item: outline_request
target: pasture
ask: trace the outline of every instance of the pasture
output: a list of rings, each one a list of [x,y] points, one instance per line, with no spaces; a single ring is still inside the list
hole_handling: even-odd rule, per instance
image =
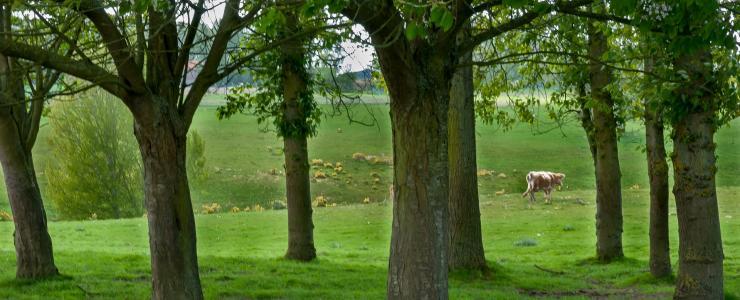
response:
[[[273,132],[261,132],[255,118],[245,115],[222,121],[216,119],[214,106],[201,106],[192,125],[206,140],[208,178],[191,184],[195,211],[200,213],[202,204],[219,203],[222,213],[196,216],[200,268],[206,298],[376,299],[384,297],[392,209],[387,197],[393,166],[380,162],[352,159],[355,153],[383,157],[391,155],[391,132],[386,104],[356,108],[354,117],[364,121],[378,119],[375,127],[350,124],[345,115],[324,116],[317,136],[309,141],[309,157],[344,167],[335,176],[330,168],[320,165],[311,170],[326,173],[328,178],[312,178],[312,196],[323,196],[338,206],[314,209],[315,239],[319,260],[307,264],[281,260],[287,244],[287,212],[283,210],[231,213],[231,207],[270,207],[271,202],[282,199],[284,193],[282,143]],[[619,144],[624,200],[624,242],[626,259],[605,266],[589,260],[595,250],[593,166],[582,129],[575,123],[555,129],[543,125],[537,130],[523,124],[505,132],[493,125],[477,124],[478,166],[482,171],[479,178],[484,244],[491,274],[452,274],[450,282],[451,299],[474,299],[544,297],[588,298],[593,297],[635,298],[644,297],[670,298],[674,287],[672,281],[653,281],[647,272],[648,242],[648,196],[645,154],[639,150],[645,139],[639,124],[629,123]],[[146,218],[87,221],[55,221],[53,207],[48,207],[51,233],[58,266],[64,277],[33,283],[14,280],[15,263],[11,222],[0,222],[0,298],[62,298],[66,297],[117,298],[124,289],[128,298],[147,298],[151,289]],[[740,193],[740,120],[736,120],[717,134],[719,204],[725,254],[725,289],[729,298],[740,297]],[[530,208],[520,194],[527,187],[523,179],[528,170],[555,170],[567,174],[563,190],[555,192],[553,205],[543,205],[541,192],[536,205]],[[34,154],[39,171],[49,150],[44,127]],[[675,272],[677,255],[676,211],[671,201],[671,247]],[[0,194],[0,210],[9,210],[4,189]],[[44,174],[39,174],[43,193]],[[371,203],[362,204],[368,196]]]

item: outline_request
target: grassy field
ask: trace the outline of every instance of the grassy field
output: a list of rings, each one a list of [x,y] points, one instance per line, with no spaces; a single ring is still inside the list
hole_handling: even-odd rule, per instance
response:
[[[648,193],[643,190],[627,190],[624,194],[624,242],[626,259],[609,265],[596,264],[589,260],[595,252],[593,191],[568,191],[557,193],[552,205],[539,204],[530,209],[521,198],[514,194],[495,197],[484,197],[481,203],[485,253],[493,271],[488,277],[478,274],[453,274],[450,283],[451,299],[514,299],[535,296],[584,298],[593,297],[609,297],[627,299],[643,297],[670,298],[673,286],[670,281],[654,281],[647,275],[648,237]],[[380,299],[384,297],[391,213],[391,205],[383,202],[364,205],[359,204],[316,209],[314,215],[316,243],[319,259],[311,263],[295,263],[280,259],[287,245],[286,210],[197,216],[199,259],[205,295],[211,299],[242,299],[265,298]],[[150,282],[146,222],[144,218],[122,220],[51,222],[50,227],[59,268],[66,277],[37,283],[15,281],[11,223],[0,223],[0,298],[123,298],[142,299],[148,297]],[[736,201],[740,195],[740,188],[721,188],[719,195],[725,254],[725,286],[729,299],[738,299],[740,288],[740,207]],[[672,227],[671,244],[675,269],[677,243],[675,210],[672,206],[670,220]],[[522,241],[535,242],[532,246],[515,246]]]
[[[273,132],[262,132],[254,117],[240,116],[222,122],[216,119],[214,104],[219,103],[219,97],[211,96],[197,114],[193,126],[206,140],[208,178],[192,183],[194,207],[199,211],[202,204],[220,203],[223,214],[197,216],[201,274],[207,298],[277,298],[370,299],[383,298],[390,231],[391,206],[387,201],[387,188],[391,181],[392,166],[352,159],[354,152],[384,157],[391,154],[389,117],[387,105],[372,105],[355,110],[355,118],[365,121],[377,119],[377,126],[350,124],[345,115],[324,117],[317,137],[310,140],[310,157],[334,164],[340,161],[344,170],[332,177],[333,170],[319,165],[312,170],[326,173],[329,178],[312,180],[313,196],[323,195],[339,206],[316,209],[314,218],[318,262],[294,263],[280,259],[287,245],[286,210],[268,210],[263,212],[229,213],[231,207],[268,206],[271,201],[283,199],[282,143]],[[645,138],[639,124],[629,124],[619,144],[624,190],[624,240],[626,259],[610,265],[595,264],[588,259],[595,254],[593,168],[583,131],[577,124],[568,124],[562,128],[518,126],[506,133],[494,126],[479,124],[477,130],[479,168],[493,171],[492,175],[480,176],[482,219],[487,258],[494,271],[488,276],[477,274],[452,274],[450,285],[452,299],[503,299],[532,297],[573,298],[605,297],[624,298],[652,297],[670,298],[673,286],[669,281],[654,282],[647,274],[648,238],[647,232],[648,200],[645,154],[639,150]],[[75,222],[54,221],[49,223],[58,265],[65,277],[37,283],[15,281],[12,224],[0,221],[0,298],[147,298],[150,282],[146,221],[142,218]],[[725,257],[725,286],[731,300],[740,296],[740,185],[740,119],[717,133],[719,171],[717,175]],[[520,195],[526,186],[523,179],[527,171],[544,169],[567,173],[564,189],[554,194],[554,204],[529,207]],[[34,154],[38,170],[42,170],[49,151],[47,128],[43,128]],[[675,268],[677,244],[675,208],[671,214],[673,259]],[[0,210],[9,210],[4,187],[0,184]],[[371,205],[358,204],[370,196]],[[49,207],[51,219],[55,220],[54,207]],[[42,191],[46,179],[39,173]]]
[[[255,117],[240,115],[228,120],[219,121],[216,117],[215,106],[206,105],[198,111],[192,128],[200,133],[206,141],[208,179],[191,182],[194,206],[199,209],[202,204],[217,202],[225,211],[235,206],[242,208],[258,204],[266,208],[272,201],[284,199],[284,188],[282,144],[270,127],[258,126]],[[593,166],[582,129],[576,123],[545,133],[536,133],[554,128],[543,125],[537,129],[523,124],[505,133],[495,126],[479,124],[477,131],[479,168],[494,171],[493,175],[480,177],[481,195],[493,197],[498,190],[507,193],[522,193],[526,187],[524,177],[529,170],[551,170],[566,173],[565,190],[589,190],[594,188]],[[355,109],[353,118],[366,122],[377,120],[376,126],[350,124],[345,114],[324,117],[317,136],[309,141],[309,157],[334,164],[339,161],[345,169],[334,177],[332,168],[314,167],[313,173],[320,170],[329,178],[313,180],[312,191],[314,196],[323,195],[336,204],[361,203],[366,196],[373,201],[385,200],[392,177],[392,166],[351,159],[354,153],[389,157],[391,153],[391,136],[387,105],[369,105]],[[645,154],[640,151],[644,141],[644,133],[639,124],[630,123],[620,141],[620,159],[624,188],[646,188],[648,183],[646,173]],[[722,128],[717,135],[718,151],[718,167],[717,182],[719,186],[740,186],[740,120],[736,120],[731,126]],[[47,128],[43,127],[34,154],[38,170],[42,170],[49,153]],[[4,185],[0,184],[0,210],[9,210]],[[39,172],[42,193],[46,179],[43,172]],[[218,103],[218,96],[209,96],[208,104]],[[55,218],[53,207],[49,207],[51,218]],[[324,105],[322,109],[330,113],[330,106]]]

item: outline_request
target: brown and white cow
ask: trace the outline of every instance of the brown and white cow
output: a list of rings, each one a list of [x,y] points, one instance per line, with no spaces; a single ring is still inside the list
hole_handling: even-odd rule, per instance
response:
[[[550,203],[552,190],[556,188],[556,186],[562,186],[562,182],[565,177],[565,174],[545,171],[532,171],[527,174],[526,179],[528,187],[525,193],[523,193],[522,197],[530,196],[530,203],[535,203],[535,192],[544,191],[545,195],[545,203]]]

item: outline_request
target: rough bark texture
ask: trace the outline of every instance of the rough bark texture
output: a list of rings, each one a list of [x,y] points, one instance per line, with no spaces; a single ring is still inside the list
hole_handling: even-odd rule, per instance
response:
[[[430,54],[420,55],[415,61],[416,72],[401,74],[404,78],[394,81],[392,85],[403,85],[409,88],[394,87],[391,91],[391,116],[393,132],[394,164],[394,201],[388,283],[388,299],[447,299],[448,255],[448,162],[447,127],[449,92],[449,79],[445,79],[442,70],[446,64]],[[380,57],[384,75],[394,72],[382,54]]]
[[[591,89],[591,95],[595,105],[592,110],[593,118],[593,135],[595,146],[595,168],[597,195],[596,229],[597,241],[597,248],[596,255],[598,260],[606,262],[623,257],[622,242],[622,231],[623,223],[622,212],[621,179],[617,144],[616,121],[614,114],[614,101],[606,87],[611,81],[610,71],[602,65],[598,61],[607,50],[607,40],[603,33],[589,25],[589,57],[594,58],[590,61],[589,70]]]
[[[448,276],[449,212],[449,191],[448,130],[447,126],[451,80],[456,60],[453,49],[456,43],[454,32],[448,35],[438,34],[433,43],[419,39],[411,41],[399,36],[397,29],[403,28],[404,20],[394,7],[392,1],[373,1],[361,2],[351,1],[343,13],[361,23],[370,34],[374,44],[385,46],[375,48],[390,97],[394,159],[393,216],[387,286],[387,299],[448,299]]]
[[[149,235],[152,275],[152,299],[203,299],[199,276],[196,249],[195,226],[186,169],[186,130],[179,124],[176,116],[163,105],[160,110],[156,110],[146,118],[142,117],[135,119],[135,134],[139,143],[144,168],[145,196],[149,228]]]
[[[450,240],[449,251],[449,266],[450,270],[459,269],[487,270],[482,239],[477,174],[475,124],[473,74],[473,69],[471,65],[457,69],[452,80],[448,123],[449,143],[448,149],[450,174],[449,187]],[[460,58],[462,63],[472,61],[472,53],[467,53]]]
[[[288,247],[285,257],[293,260],[309,261],[317,257],[313,239],[313,229],[309,171],[307,133],[304,129],[296,132],[284,133],[286,188],[288,215]],[[303,129],[307,128],[306,119],[306,114],[301,110],[300,99],[312,91],[307,91],[307,84],[304,79],[306,72],[304,65],[305,57],[305,51],[302,39],[295,39],[281,46],[282,65],[284,113],[284,122],[298,125],[289,127]],[[290,21],[288,23],[289,28],[296,26],[298,22],[296,15],[289,14]]]
[[[2,164],[6,187],[15,225],[14,240],[16,251],[16,277],[23,279],[37,279],[57,275],[58,271],[54,262],[51,239],[47,229],[47,220],[37,181],[30,149],[25,147],[10,109],[6,106],[0,109],[0,160]]]
[[[657,106],[646,99],[645,104],[645,116],[647,161],[650,186],[650,226],[649,230],[650,242],[650,253],[649,264],[651,274],[655,277],[664,277],[671,274],[671,268],[669,244],[668,209],[668,169],[664,139],[664,131],[663,120]],[[646,71],[652,71],[652,61],[648,59],[645,65]]]
[[[679,234],[679,264],[674,298],[679,299],[724,299],[723,282],[723,253],[715,181],[716,165],[714,134],[716,129],[715,120],[715,100],[710,92],[701,92],[705,89],[711,89],[716,84],[711,81],[711,67],[712,59],[709,51],[698,51],[691,54],[683,55],[674,62],[675,69],[688,73],[690,83],[680,88],[677,92],[678,99],[691,99],[692,103],[678,103],[689,108],[688,112],[673,124],[673,134],[674,150],[672,158],[675,179],[673,191],[676,200]]]

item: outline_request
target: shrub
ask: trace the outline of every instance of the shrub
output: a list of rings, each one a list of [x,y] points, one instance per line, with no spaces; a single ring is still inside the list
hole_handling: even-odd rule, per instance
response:
[[[189,179],[200,180],[207,178],[207,174],[205,153],[205,141],[196,130],[191,130],[187,139],[186,152],[186,166]]]
[[[81,220],[90,218],[94,215],[98,219],[119,218],[140,216],[143,212],[143,179],[139,152],[136,141],[132,133],[133,123],[131,116],[123,104],[102,91],[93,90],[82,95],[73,101],[55,101],[50,108],[49,119],[50,131],[49,135],[50,157],[45,166],[48,185],[45,191],[47,197],[52,203],[60,218]]]

